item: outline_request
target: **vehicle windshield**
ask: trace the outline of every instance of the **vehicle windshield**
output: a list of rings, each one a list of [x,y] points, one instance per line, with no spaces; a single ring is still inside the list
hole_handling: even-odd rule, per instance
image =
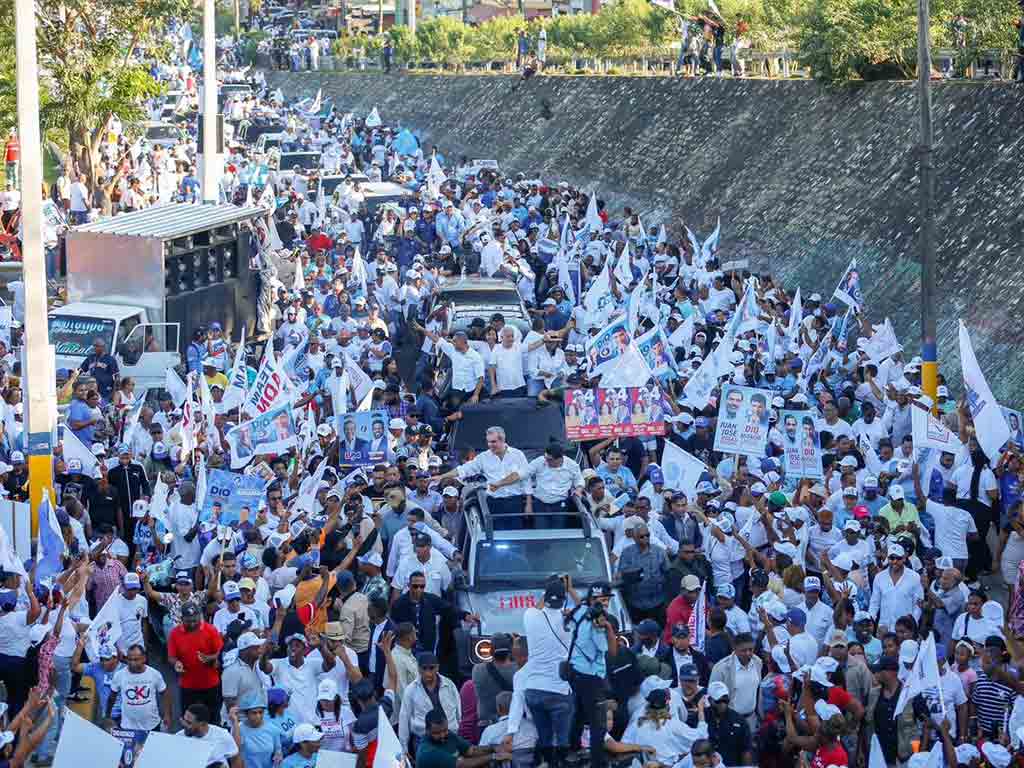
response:
[[[441,292],[437,302],[445,304],[454,303],[457,311],[461,310],[466,307],[520,307],[519,295],[513,290],[453,290]]]
[[[57,356],[84,357],[92,353],[94,341],[98,338],[104,340],[107,350],[111,350],[115,323],[110,319],[64,315],[49,316],[49,339],[51,344],[55,346]]]
[[[568,539],[503,540],[481,541],[476,554],[474,584],[478,587],[506,585],[510,583],[518,587],[527,586],[541,586],[554,574],[570,576],[574,584],[583,585],[608,579],[607,567],[603,551],[597,539],[572,538]]]
[[[320,157],[319,153],[286,153],[281,155],[280,162],[280,168],[285,171],[292,170],[296,164],[306,170],[319,168],[320,164]]]
[[[176,139],[179,137],[179,132],[176,126],[166,125],[168,126],[152,126],[146,129],[146,137],[151,140]]]

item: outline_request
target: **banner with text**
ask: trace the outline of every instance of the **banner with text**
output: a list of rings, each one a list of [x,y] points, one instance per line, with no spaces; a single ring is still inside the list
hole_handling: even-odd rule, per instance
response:
[[[725,385],[720,399],[717,427],[715,433],[714,450],[726,453],[738,453],[756,456],[764,456],[769,426],[769,405],[771,394],[763,390],[733,385]]]
[[[779,415],[783,436],[782,440],[784,472],[787,477],[808,478],[819,479],[823,478],[821,445],[814,419],[808,411],[794,411],[782,410]]]
[[[606,389],[572,389],[565,392],[565,418],[567,439],[577,441],[632,436],[657,436],[666,434],[665,416],[672,414],[671,408],[660,389],[655,387],[626,387]]]

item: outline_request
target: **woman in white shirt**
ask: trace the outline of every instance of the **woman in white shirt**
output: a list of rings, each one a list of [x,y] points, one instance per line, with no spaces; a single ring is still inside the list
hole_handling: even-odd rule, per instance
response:
[[[672,714],[669,705],[670,695],[667,689],[655,689],[648,694],[646,708],[640,718],[628,726],[623,736],[623,742],[653,747],[655,751],[654,761],[663,766],[673,766],[688,755],[695,740],[708,738],[708,731],[704,716],[703,702],[698,705],[698,724],[696,728],[692,728]]]
[[[975,521],[978,536],[968,541],[968,562],[965,570],[968,582],[977,579],[981,572],[991,569],[992,556],[987,544],[987,536],[991,525],[998,522],[998,510],[996,505],[999,495],[997,479],[989,466],[989,460],[979,446],[976,439],[972,437],[968,444],[970,451],[970,460],[957,468],[952,477],[952,482],[956,486],[958,504],[969,512]]]
[[[22,578],[23,586],[28,598],[28,609],[18,609],[17,590],[6,590],[0,594],[0,678],[6,686],[9,712],[18,713],[25,702],[29,688],[35,681],[30,679],[25,661],[30,645],[30,628],[40,616],[40,605],[28,579]]]

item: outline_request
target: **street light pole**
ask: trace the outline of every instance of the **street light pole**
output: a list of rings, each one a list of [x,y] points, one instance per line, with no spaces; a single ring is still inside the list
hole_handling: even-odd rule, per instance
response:
[[[935,174],[933,154],[933,133],[930,82],[931,67],[930,46],[930,17],[929,0],[918,0],[918,104],[920,116],[920,202],[921,233],[920,238],[921,281],[921,381],[923,393],[932,399],[933,403],[937,401],[937,333],[935,307],[935,240],[934,217]]]
[[[26,426],[32,532],[36,531],[39,504],[45,493],[53,501],[52,450],[55,404],[55,363],[48,337],[46,274],[42,236],[43,225],[42,198],[43,177],[39,111],[39,99],[35,9],[34,0],[15,0],[16,61],[16,85],[21,162],[22,267],[25,298],[24,339],[26,379],[22,389],[27,399]]]
[[[215,204],[219,202],[219,178],[217,148],[217,102],[218,88],[216,74],[215,0],[203,0],[203,94],[202,113],[203,137],[201,149],[202,155],[202,199],[205,204]]]

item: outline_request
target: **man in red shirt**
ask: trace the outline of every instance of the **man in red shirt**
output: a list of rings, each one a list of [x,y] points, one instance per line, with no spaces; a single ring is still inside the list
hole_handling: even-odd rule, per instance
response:
[[[5,145],[6,181],[14,183],[16,188],[19,184],[19,179],[18,175],[20,156],[20,143],[15,129],[12,128]]]
[[[330,237],[325,234],[317,225],[311,228],[311,234],[307,239],[307,246],[311,253],[326,251],[332,247],[333,243]]]
[[[211,714],[211,723],[218,725],[222,701],[219,666],[219,655],[223,647],[223,638],[214,626],[205,622],[198,607],[187,603],[181,610],[182,623],[172,629],[168,641],[168,660],[178,674],[181,693],[181,710],[185,710],[192,704],[201,703],[207,706]]]
[[[666,644],[671,643],[671,630],[677,624],[688,625],[695,604],[699,597],[701,586],[700,578],[692,574],[688,574],[681,582],[680,594],[671,601],[666,612],[666,625],[663,635],[663,639]]]

